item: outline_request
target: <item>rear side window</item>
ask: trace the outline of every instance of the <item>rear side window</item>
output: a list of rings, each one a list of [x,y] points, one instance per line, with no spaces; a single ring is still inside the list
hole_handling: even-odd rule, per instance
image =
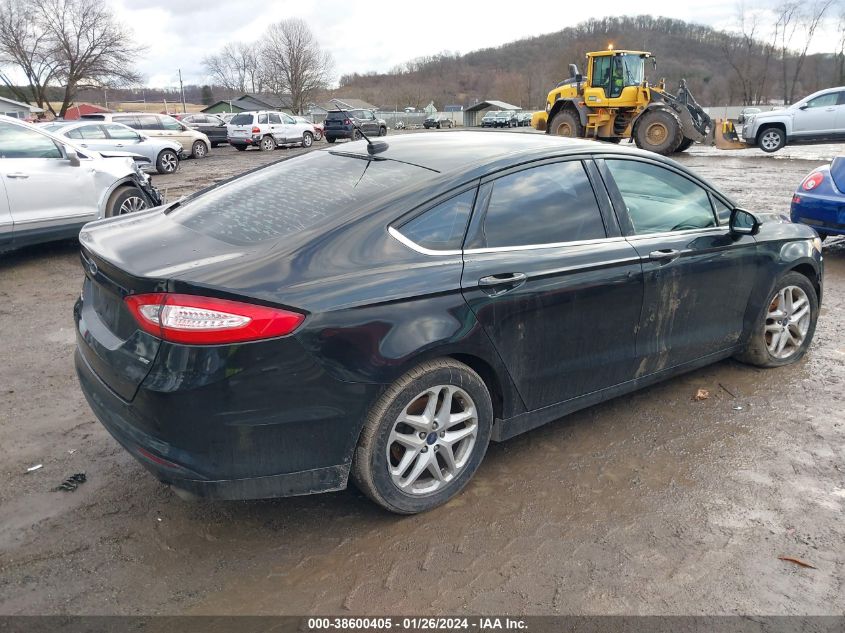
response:
[[[418,182],[429,173],[422,168],[390,160],[372,162],[320,151],[293,158],[243,176],[187,201],[169,213],[172,219],[191,229],[233,244],[245,244],[288,237],[331,222],[335,218],[357,212],[371,203],[412,182]]]
[[[265,114],[259,114],[257,118],[258,124],[267,124],[268,122],[268,116],[265,112]]]
[[[232,125],[251,125],[253,122],[253,115],[250,113],[242,113],[236,115],[232,117],[229,123]]]
[[[551,244],[605,238],[606,234],[600,211],[591,185],[581,161],[569,161],[532,168],[503,177],[495,181],[483,225],[484,245],[489,248]]]
[[[272,124],[281,124],[281,119],[279,115],[274,113],[270,113],[272,114],[269,114],[269,122]]]
[[[398,227],[399,232],[408,239],[420,246],[432,250],[457,250],[462,247],[467,225],[475,199],[476,189],[472,189],[435,206]]]
[[[653,164],[630,160],[607,160],[606,163],[620,192],[636,234],[645,234],[714,227],[716,221],[707,191],[692,181],[666,168]]]

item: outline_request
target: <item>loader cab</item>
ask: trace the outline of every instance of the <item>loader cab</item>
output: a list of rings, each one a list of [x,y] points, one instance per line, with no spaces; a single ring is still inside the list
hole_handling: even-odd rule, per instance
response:
[[[589,106],[636,107],[639,100],[639,89],[645,81],[645,59],[653,59],[649,53],[637,51],[620,51],[608,50],[588,54],[588,71],[587,84],[584,91],[585,102]]]

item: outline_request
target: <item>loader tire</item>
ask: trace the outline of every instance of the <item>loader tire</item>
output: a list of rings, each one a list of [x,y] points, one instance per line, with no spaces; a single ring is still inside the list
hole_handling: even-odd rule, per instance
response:
[[[583,128],[579,116],[571,110],[565,109],[555,115],[552,119],[547,132],[553,135],[575,138],[583,137]]]
[[[663,155],[669,155],[676,151],[684,139],[680,122],[676,116],[667,110],[650,110],[643,114],[637,124],[635,139],[637,147]]]
[[[689,148],[694,142],[693,140],[685,137],[675,151],[677,153],[683,152]]]

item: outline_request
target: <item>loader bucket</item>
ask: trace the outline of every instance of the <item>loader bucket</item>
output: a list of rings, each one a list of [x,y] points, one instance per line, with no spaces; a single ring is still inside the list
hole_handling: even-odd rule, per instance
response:
[[[535,129],[539,131],[545,131],[547,126],[547,122],[548,114],[543,111],[533,113],[531,120],[531,126]]]
[[[715,119],[712,124],[712,130],[714,144],[718,149],[725,150],[731,150],[746,149],[750,146],[740,140],[733,121],[728,119]]]

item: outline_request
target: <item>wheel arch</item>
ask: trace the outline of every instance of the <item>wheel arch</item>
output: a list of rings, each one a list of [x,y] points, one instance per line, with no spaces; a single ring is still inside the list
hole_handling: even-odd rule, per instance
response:
[[[102,219],[106,217],[107,205],[116,191],[120,188],[125,186],[129,186],[137,188],[134,182],[130,176],[125,176],[114,183],[104,191],[98,203],[98,214],[97,219]]]
[[[588,107],[581,105],[574,99],[558,99],[548,112],[547,121],[551,122],[554,116],[565,109],[569,109],[578,114],[582,126],[586,127],[588,122]],[[546,133],[549,134],[550,127],[547,123],[546,129]]]
[[[821,303],[822,288],[821,286],[819,272],[815,266],[808,261],[804,261],[786,269],[784,274],[791,272],[796,272],[808,278],[815,289],[820,305]]]
[[[754,145],[758,145],[758,140],[761,134],[766,130],[772,128],[780,129],[784,133],[785,139],[783,140],[787,141],[789,136],[786,124],[781,121],[768,121],[760,124],[756,132],[754,139]]]

